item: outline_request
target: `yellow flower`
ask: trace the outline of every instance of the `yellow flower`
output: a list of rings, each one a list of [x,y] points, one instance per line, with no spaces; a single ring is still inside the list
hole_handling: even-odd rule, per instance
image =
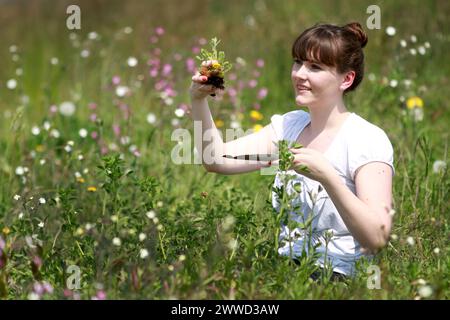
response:
[[[257,124],[253,126],[254,133],[255,132],[257,132],[263,128],[263,126],[259,124]]]
[[[85,182],[84,178],[80,177],[78,177],[77,180],[78,182],[83,183]]]
[[[215,120],[215,124],[217,128],[220,128],[224,126],[224,121],[223,121],[219,119],[217,120]]]
[[[250,117],[254,120],[259,121],[263,119],[263,116],[259,111],[253,110],[250,113]]]
[[[221,66],[220,63],[216,62],[212,64],[212,66],[214,69],[218,69],[222,67]]]
[[[90,192],[96,192],[97,190],[98,189],[94,186],[90,186],[86,189]]]
[[[423,104],[423,100],[419,97],[415,96],[408,98],[406,102],[406,105],[408,109],[421,108],[423,108],[424,102]]]
[[[8,227],[4,227],[2,230],[2,232],[6,235],[8,235],[11,231]]]
[[[45,149],[46,148],[42,145],[37,145],[35,149],[36,149],[37,152],[43,152]]]

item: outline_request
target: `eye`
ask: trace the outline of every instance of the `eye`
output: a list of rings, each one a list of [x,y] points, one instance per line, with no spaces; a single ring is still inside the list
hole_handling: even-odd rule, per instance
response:
[[[294,58],[294,63],[301,65],[303,64],[302,60],[298,59],[299,58]]]
[[[311,68],[317,70],[322,70],[322,69],[319,65],[315,64],[313,64],[312,63]]]

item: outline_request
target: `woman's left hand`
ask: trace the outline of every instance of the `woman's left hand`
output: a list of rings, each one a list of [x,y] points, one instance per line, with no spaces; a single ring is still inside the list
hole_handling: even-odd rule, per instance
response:
[[[290,149],[294,156],[293,165],[291,169],[296,171],[296,172],[309,178],[317,181],[321,183],[328,181],[332,176],[337,174],[335,169],[325,157],[322,153],[313,149],[312,148],[301,148],[294,148]],[[301,166],[306,166],[309,170],[304,170]]]

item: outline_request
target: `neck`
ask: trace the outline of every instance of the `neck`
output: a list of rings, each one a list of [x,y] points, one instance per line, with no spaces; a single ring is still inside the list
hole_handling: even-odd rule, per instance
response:
[[[349,113],[344,104],[342,100],[334,103],[328,104],[309,106],[308,107],[311,120],[310,127],[310,131],[312,135],[317,135],[322,132],[337,129],[341,126],[342,122],[346,119]]]

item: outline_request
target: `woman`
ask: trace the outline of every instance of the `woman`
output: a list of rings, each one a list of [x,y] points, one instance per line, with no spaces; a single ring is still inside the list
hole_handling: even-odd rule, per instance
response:
[[[354,275],[356,262],[365,252],[374,253],[386,245],[391,228],[392,179],[394,174],[392,145],[384,131],[347,109],[343,100],[344,94],[355,89],[363,79],[364,69],[364,58],[363,49],[367,42],[367,36],[359,23],[351,23],[342,27],[328,24],[316,25],[304,31],[295,41],[292,47],[293,64],[291,75],[297,106],[307,106],[309,113],[296,109],[283,115],[274,115],[269,124],[259,131],[232,141],[224,143],[213,121],[206,98],[217,90],[210,85],[202,85],[207,78],[197,73],[193,76],[190,90],[193,120],[201,122],[203,132],[208,132],[202,139],[196,139],[197,150],[213,149],[215,156],[202,160],[207,171],[223,174],[232,174],[248,172],[266,167],[271,164],[263,161],[246,161],[224,158],[219,155],[272,154],[277,152],[275,142],[283,139],[302,144],[303,148],[291,149],[295,156],[293,170],[295,183],[301,183],[300,192],[294,200],[303,208],[298,212],[292,212],[291,217],[299,222],[313,215],[312,227],[316,235],[332,234],[331,240],[319,243],[317,250],[322,255],[316,262],[322,268],[327,262],[331,263],[335,275]],[[312,236],[298,230],[290,230],[283,225],[280,240],[293,239],[295,241],[284,241],[278,250],[280,254],[290,256],[300,255],[305,243]],[[279,206],[278,199],[274,193],[272,201],[276,210]],[[304,165],[310,170],[304,171],[298,169],[298,165]],[[278,174],[273,185],[280,186],[280,179]]]

